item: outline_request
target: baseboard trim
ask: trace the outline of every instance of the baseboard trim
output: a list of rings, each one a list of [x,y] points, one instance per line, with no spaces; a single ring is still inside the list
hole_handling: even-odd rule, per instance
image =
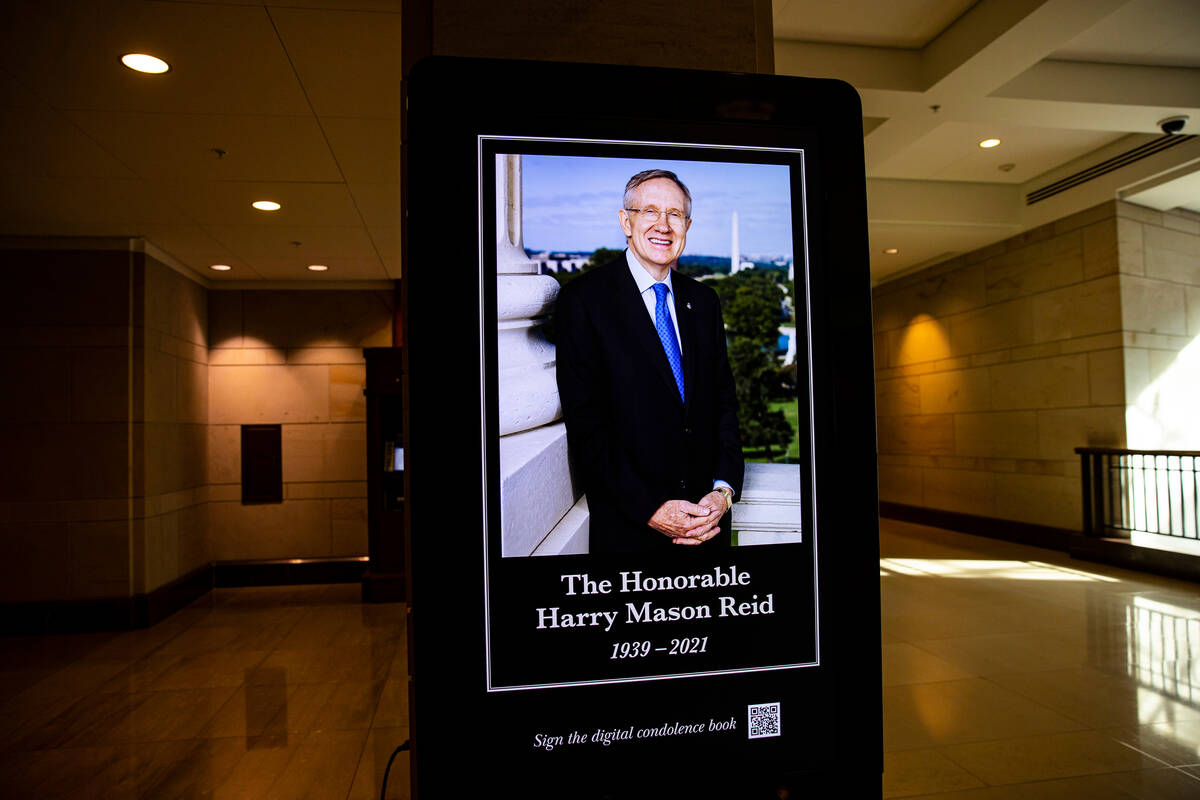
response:
[[[1140,546],[1124,540],[1094,537],[1076,533],[1070,538],[1070,553],[1071,557],[1193,582],[1200,582],[1200,557],[1183,553],[1178,553]]]
[[[229,561],[216,562],[212,565],[214,588],[319,584],[332,583],[359,583],[370,564],[367,556],[355,557]]]
[[[920,524],[1017,543],[1069,552],[1071,535],[1079,535],[1075,531],[1049,526],[928,508],[881,501],[879,505],[881,517]]]
[[[78,600],[0,604],[0,636],[20,636],[107,632],[145,628],[158,622],[207,593],[211,588],[211,565],[205,565],[149,592],[127,597]]]
[[[1085,536],[1079,531],[887,502],[880,502],[880,517],[909,522],[1018,543],[1064,551],[1074,558],[1194,582],[1200,582],[1200,557],[1138,546],[1124,540]]]
[[[142,628],[151,626],[164,619],[208,593],[212,588],[212,572],[210,564],[198,568],[187,574],[146,594],[136,595],[130,600],[133,610],[133,628]]]
[[[362,581],[370,560],[365,557],[354,557],[212,562],[156,589],[130,597],[0,604],[0,637],[123,631],[149,627],[180,610],[215,588],[340,583],[357,583]]]

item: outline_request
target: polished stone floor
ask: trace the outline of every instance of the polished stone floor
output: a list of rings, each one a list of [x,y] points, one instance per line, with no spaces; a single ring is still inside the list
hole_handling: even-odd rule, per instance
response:
[[[885,763],[884,796],[992,800],[1143,798],[1157,800],[1200,797],[1200,586],[1067,559],[1063,554],[884,520],[881,538],[882,635]],[[408,735],[403,607],[396,605],[362,606],[357,585],[219,590],[149,630],[112,634],[0,639],[0,798],[377,798],[388,756]],[[388,797],[408,798],[408,761],[402,752],[389,777]]]
[[[402,605],[361,605],[358,585],[218,590],[150,629],[118,634],[58,636],[0,640],[0,798],[248,798],[377,798],[388,757],[408,736],[406,653]],[[401,752],[389,776],[388,797],[408,797],[408,760]]]
[[[973,800],[1143,798],[1157,800],[1200,798],[1200,586],[1070,559],[1060,553],[885,520],[881,524],[881,582],[885,767],[883,796]]]

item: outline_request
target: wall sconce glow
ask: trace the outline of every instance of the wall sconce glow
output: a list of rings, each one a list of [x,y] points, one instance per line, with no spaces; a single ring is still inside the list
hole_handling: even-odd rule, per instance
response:
[[[887,248],[883,250],[883,254],[892,255],[898,254],[899,251],[898,248],[893,247],[891,248]]]
[[[316,272],[322,272],[328,270],[328,266],[324,265],[316,264],[312,264],[307,267],[308,270]]]
[[[139,72],[151,74],[159,74],[167,72],[170,68],[169,64],[161,59],[151,55],[140,53],[130,53],[122,56],[121,61],[126,67]]]
[[[937,319],[925,313],[921,313],[910,319],[903,331],[896,357],[896,365],[905,365],[949,359],[953,354],[945,322]]]
[[[210,269],[217,271],[229,271],[233,268],[231,266],[223,264],[214,264],[210,266]]]
[[[1001,140],[997,138],[988,138],[979,142],[979,148],[989,149],[998,146],[1001,142]]]
[[[275,211],[280,209],[281,205],[274,201],[262,200],[252,202],[252,206],[256,209],[263,211]]]

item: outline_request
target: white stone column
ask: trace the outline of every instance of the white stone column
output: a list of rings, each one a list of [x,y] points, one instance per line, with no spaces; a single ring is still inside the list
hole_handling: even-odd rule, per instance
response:
[[[555,377],[555,347],[544,337],[543,324],[552,311],[559,285],[553,277],[539,274],[539,263],[528,258],[523,245],[520,155],[497,155],[496,160],[497,196],[497,332],[502,538],[503,556],[529,556],[550,537],[555,552],[586,552],[586,505],[581,526],[578,509],[569,521],[572,535],[549,537],[580,498],[571,480],[565,432]]]

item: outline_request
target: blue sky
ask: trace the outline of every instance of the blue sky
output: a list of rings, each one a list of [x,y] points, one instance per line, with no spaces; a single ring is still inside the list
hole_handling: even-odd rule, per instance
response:
[[[734,211],[739,213],[740,245],[741,254],[769,254],[791,257],[793,253],[790,208],[789,167],[781,165],[723,163],[657,159],[527,155],[523,157],[523,221],[525,247],[542,250],[590,251],[597,247],[624,248],[625,241],[617,219],[625,184],[632,175],[645,169],[660,168],[674,170],[693,195],[692,222],[684,254],[726,256],[731,255],[731,218]]]

